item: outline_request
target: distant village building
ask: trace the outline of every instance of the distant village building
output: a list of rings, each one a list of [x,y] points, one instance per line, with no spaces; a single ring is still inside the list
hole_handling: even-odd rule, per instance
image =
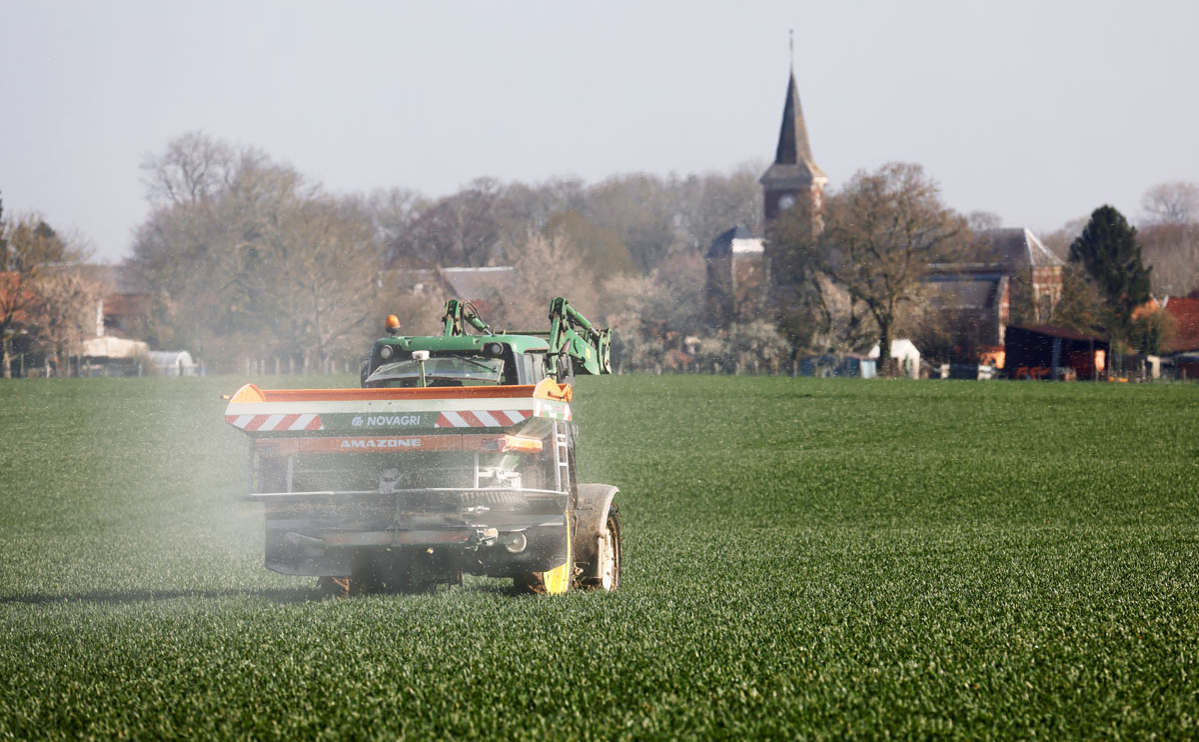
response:
[[[81,365],[78,370],[81,375],[104,376],[156,374],[167,376],[194,376],[200,367],[186,350],[151,351],[146,342],[128,337],[143,332],[150,319],[152,298],[152,293],[143,279],[127,264],[95,267],[96,275],[104,289],[96,306],[94,328],[94,334],[84,339],[79,350]]]
[[[148,344],[143,341],[126,338],[112,332],[114,326],[110,324],[111,313],[105,309],[123,301],[120,294],[108,294],[97,302],[94,327],[94,335],[83,340],[80,352],[83,364],[79,371],[83,375],[139,375],[148,353]]]
[[[753,236],[744,226],[736,226],[717,237],[706,255],[707,282],[708,288],[707,297],[709,316],[718,318],[735,319],[751,318],[762,306],[762,287],[768,284],[767,265],[763,238]]]
[[[715,239],[706,255],[707,267],[707,304],[711,315],[718,321],[742,321],[760,318],[767,301],[771,279],[763,235],[753,235],[744,226],[735,226]],[[804,200],[812,207],[812,212],[818,215],[823,203],[823,192],[828,179],[813,159],[793,69],[789,77],[780,132],[774,161],[760,179],[764,193],[764,215],[767,228],[777,216]]]
[[[1029,229],[1005,228],[978,232],[962,262],[932,264],[925,281],[937,290],[933,299],[939,306],[954,344],[968,354],[997,349],[1005,344],[1005,327],[1011,322],[1013,285],[1020,281],[1026,282],[1032,309],[1032,321],[1040,323],[1046,322],[1061,297],[1063,261],[1041,243]]]
[[[116,335],[135,334],[150,321],[152,291],[145,280],[128,264],[97,266],[97,276],[105,288],[101,302],[102,321],[105,332]]]
[[[1166,353],[1199,353],[1199,289],[1184,297],[1165,296],[1160,299],[1151,299],[1152,303],[1169,317],[1171,321],[1170,331],[1166,339],[1164,349]]]
[[[1146,309],[1163,312],[1169,319],[1169,328],[1166,335],[1163,350],[1174,370],[1175,378],[1194,380],[1199,378],[1199,289],[1184,297],[1165,296],[1160,299],[1152,298]]]

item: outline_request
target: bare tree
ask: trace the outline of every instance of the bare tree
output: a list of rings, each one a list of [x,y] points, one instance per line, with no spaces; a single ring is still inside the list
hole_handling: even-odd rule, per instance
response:
[[[234,148],[199,131],[179,135],[168,144],[165,152],[157,155],[147,154],[140,165],[147,198],[151,203],[193,204],[211,196],[230,185],[236,171],[239,157]]]
[[[231,369],[241,356],[298,360],[302,367],[320,366],[348,345],[344,338],[361,328],[371,307],[382,259],[380,235],[374,215],[359,202],[332,199],[288,165],[274,162],[255,150],[240,150],[227,171],[201,198],[161,202],[140,229],[134,250],[136,264],[163,294],[155,306],[169,315],[161,334]]]
[[[323,197],[306,199],[293,204],[285,215],[279,240],[270,247],[266,259],[271,267],[262,306],[266,317],[275,318],[271,334],[288,339],[286,345],[302,354],[303,370],[322,369],[335,353],[351,354],[366,340],[358,335],[359,329],[367,329],[375,307],[378,274],[382,256],[382,245],[371,233],[370,220],[351,203]]]
[[[727,173],[715,172],[672,179],[669,185],[674,193],[676,218],[683,237],[695,251],[703,252],[716,236],[737,225],[743,226],[753,234],[761,234],[763,227],[762,189],[757,179],[766,166],[756,163],[745,163]]]
[[[564,296],[587,316],[598,316],[597,308],[598,288],[591,272],[581,261],[577,247],[560,231],[549,232],[529,230],[515,257],[514,265],[515,283],[509,295],[489,298],[498,303],[501,308],[499,322],[509,327],[524,328],[539,328],[546,324],[550,301],[557,296]]]
[[[916,164],[890,163],[871,173],[859,171],[841,191],[826,198],[823,216],[824,230],[817,236],[801,228],[789,235],[791,244],[781,246],[782,252],[788,253],[811,274],[826,276],[849,295],[850,301],[864,305],[878,329],[877,335],[886,374],[892,371],[888,350],[905,305],[915,302],[922,293],[924,278],[931,262],[948,259],[969,233],[964,220],[941,202],[938,185]]]
[[[1002,228],[1002,218],[997,214],[987,211],[976,210],[969,213],[966,217],[967,225],[972,232],[976,232],[999,229]]]
[[[414,223],[427,204],[425,199],[416,191],[402,187],[373,191],[368,197],[359,200],[359,207],[370,221],[375,232],[375,237],[384,246],[386,263],[391,264],[399,262],[400,255],[398,253]]]
[[[601,277],[618,273],[636,272],[630,252],[615,231],[595,224],[576,211],[570,210],[550,215],[543,230],[547,234],[557,235],[577,248],[582,269],[590,273]]]
[[[88,267],[80,265],[63,265],[44,271],[37,283],[37,300],[30,312],[39,327],[39,338],[47,350],[58,362],[59,374],[70,374],[70,365],[66,359],[80,351],[82,342],[89,336],[95,336],[97,324],[103,321],[98,315],[101,307],[102,288],[97,280],[89,274]]]
[[[492,179],[480,178],[458,192],[421,207],[402,233],[397,235],[388,250],[392,267],[415,267],[486,266],[499,256],[501,237],[507,208],[498,183]]]
[[[74,260],[79,256],[46,223],[39,215],[32,213],[23,214],[6,220],[0,207],[0,366],[4,378],[11,378],[11,365],[10,350],[12,337],[19,326],[29,322],[32,312],[39,300],[39,281],[49,267]]]
[[[1049,324],[1089,334],[1103,332],[1106,322],[1105,316],[1106,310],[1104,299],[1098,287],[1090,280],[1084,268],[1074,263],[1068,263],[1062,270],[1063,285],[1061,297],[1048,319]]]
[[[684,364],[698,360],[689,356],[701,349],[688,347],[688,342],[704,337],[710,338],[704,306],[705,261],[696,252],[679,253],[663,262],[648,276],[631,273],[619,273],[606,276],[602,282],[600,303],[604,311],[603,321],[615,329],[615,358],[621,368],[636,370],[679,365],[671,362],[672,358]],[[726,337],[707,344],[708,355],[723,360],[732,356]]]
[[[1180,181],[1157,184],[1146,191],[1142,199],[1142,207],[1146,215],[1146,220],[1152,224],[1190,224],[1199,222],[1199,183]]]
[[[503,197],[509,208],[514,221],[539,229],[545,226],[552,214],[570,211],[582,212],[584,208],[586,184],[579,178],[553,178],[540,183],[526,184],[517,182],[506,185],[503,191]]]
[[[165,290],[175,338],[194,351],[209,356],[213,339],[224,338],[216,345],[228,348],[233,337],[260,335],[264,329],[261,307],[272,267],[268,261],[272,246],[278,243],[287,210],[301,197],[302,180],[289,167],[248,160],[242,161],[229,186],[205,200],[158,206],[139,230],[134,249],[134,262],[153,285]],[[262,342],[234,343],[262,351]]]
[[[1139,232],[1145,262],[1153,267],[1152,280],[1154,293],[1182,295],[1199,288],[1199,183],[1176,181],[1155,185],[1146,191],[1143,198],[1144,226]]]
[[[1155,223],[1139,231],[1138,236],[1142,244],[1144,261],[1153,268],[1151,278],[1153,293],[1164,295],[1185,295],[1199,288],[1199,223]]]
[[[660,177],[644,173],[639,173],[610,178],[588,189],[583,214],[592,223],[615,231],[629,250],[638,269],[647,274],[667,257],[685,246],[675,222],[677,213],[670,190]]]

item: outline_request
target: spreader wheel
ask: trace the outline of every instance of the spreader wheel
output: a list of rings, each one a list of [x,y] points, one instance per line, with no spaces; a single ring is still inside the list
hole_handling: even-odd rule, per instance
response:
[[[614,503],[609,509],[604,529],[600,535],[594,563],[585,566],[582,573],[590,575],[582,580],[582,585],[585,589],[609,591],[615,590],[620,586],[621,570],[622,544],[619,513]]]
[[[410,561],[406,558],[387,552],[360,555],[355,559],[352,574],[348,576],[323,576],[318,578],[318,589],[327,597],[344,598],[375,594],[410,594],[431,592],[435,585],[434,581],[414,576]]]
[[[353,586],[352,579],[348,576],[334,577],[336,576],[320,576],[318,580],[317,586],[322,595],[332,598],[348,598],[351,594],[351,590]]]
[[[574,581],[574,554],[570,530],[568,526],[566,537],[566,551],[564,563],[548,571],[519,573],[514,578],[514,588],[517,593],[524,594],[560,594],[568,591]]]

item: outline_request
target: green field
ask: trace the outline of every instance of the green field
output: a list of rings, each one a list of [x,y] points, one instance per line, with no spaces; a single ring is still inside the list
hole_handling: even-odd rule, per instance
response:
[[[239,386],[238,379],[7,381],[0,391],[0,739],[66,738],[445,739],[793,739],[898,738],[1185,739],[1199,735],[1199,386],[624,376],[582,380],[576,400],[583,479],[619,484],[625,535],[625,581],[620,593],[513,598],[495,581],[477,580],[430,595],[320,600],[310,579],[283,577],[262,569],[261,506],[239,500],[246,469],[246,438],[223,423],[218,393]]]

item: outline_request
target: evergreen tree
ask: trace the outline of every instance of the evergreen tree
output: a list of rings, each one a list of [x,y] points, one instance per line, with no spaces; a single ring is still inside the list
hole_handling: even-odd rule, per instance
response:
[[[1082,266],[1093,280],[1106,301],[1113,336],[1127,340],[1131,328],[1133,311],[1150,298],[1150,268],[1143,265],[1140,245],[1137,240],[1137,232],[1115,208],[1105,205],[1094,211],[1082,233],[1070,246],[1069,261]]]

